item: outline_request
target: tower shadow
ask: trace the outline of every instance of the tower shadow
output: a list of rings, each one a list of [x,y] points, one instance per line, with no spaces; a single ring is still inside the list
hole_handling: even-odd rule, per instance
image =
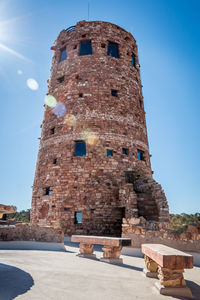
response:
[[[34,285],[34,281],[30,274],[16,267],[9,265],[0,263],[0,300],[10,300],[16,298],[17,296],[25,293]]]

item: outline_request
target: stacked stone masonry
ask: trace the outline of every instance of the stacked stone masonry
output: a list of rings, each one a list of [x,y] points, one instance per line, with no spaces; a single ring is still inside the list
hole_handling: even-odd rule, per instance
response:
[[[160,185],[153,180],[151,167],[141,83],[137,47],[136,42],[131,34],[118,26],[110,23],[97,21],[91,22],[81,21],[69,30],[62,30],[52,47],[53,55],[51,72],[48,84],[48,94],[53,96],[66,107],[66,113],[73,116],[75,124],[65,122],[66,115],[56,116],[51,108],[45,105],[45,109],[37,163],[33,188],[31,215],[31,223],[61,227],[67,235],[75,234],[83,234],[121,236],[122,217],[134,217],[143,216],[148,219],[166,223],[169,219],[167,200]],[[86,142],[86,156],[75,156],[75,142],[84,140],[85,133],[93,135],[93,143]],[[91,41],[92,54],[79,56],[80,42]],[[118,44],[119,58],[107,54],[109,42]],[[82,212],[82,220],[79,224],[75,224],[75,212]],[[66,51],[66,59],[61,61],[62,51]],[[113,156],[107,156],[107,150],[111,150]],[[138,160],[138,150],[141,156]],[[44,194],[47,188],[49,193]]]

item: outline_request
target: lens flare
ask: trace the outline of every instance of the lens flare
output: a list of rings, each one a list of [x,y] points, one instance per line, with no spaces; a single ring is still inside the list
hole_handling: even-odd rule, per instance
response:
[[[75,116],[71,114],[67,114],[65,117],[64,122],[66,124],[69,126],[76,126],[76,117]]]
[[[97,143],[98,139],[99,139],[97,135],[95,135],[95,133],[85,130],[87,131],[82,132],[82,139],[86,141],[89,145],[93,145]]]
[[[32,78],[29,78],[27,81],[27,86],[32,90],[38,90],[39,86],[36,80]]]
[[[45,98],[45,104],[52,108],[54,108],[56,106],[57,102],[54,96],[50,95],[47,95]]]
[[[20,70],[17,70],[17,74],[20,75],[24,74],[23,73],[22,70],[18,69]]]
[[[57,102],[56,106],[53,108],[53,112],[56,116],[61,117],[59,116],[64,116],[66,113],[66,109],[65,105],[61,102]]]
[[[89,145],[93,145],[97,143],[98,141],[98,136],[94,134],[93,134],[89,135],[89,136],[87,140],[87,142]]]

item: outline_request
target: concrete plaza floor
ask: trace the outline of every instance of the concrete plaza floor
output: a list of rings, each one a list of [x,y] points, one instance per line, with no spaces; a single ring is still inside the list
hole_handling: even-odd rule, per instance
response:
[[[35,300],[51,300],[49,299],[64,300],[119,300],[123,299],[128,300],[141,299],[145,300],[170,299],[178,299],[172,297],[160,295],[154,287],[155,279],[146,278],[143,274],[144,260],[139,257],[123,256],[124,265],[113,265],[93,260],[77,257],[78,250],[77,245],[69,244],[66,247],[67,252],[23,250],[0,250],[0,300],[20,299]],[[200,267],[194,267],[194,269],[185,271],[185,278],[193,293],[195,299],[200,299]],[[102,255],[101,248],[96,249],[95,253],[99,259]]]

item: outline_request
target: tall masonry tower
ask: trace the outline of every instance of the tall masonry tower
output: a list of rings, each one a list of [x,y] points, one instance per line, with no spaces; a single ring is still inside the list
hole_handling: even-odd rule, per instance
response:
[[[55,227],[61,226],[66,234],[86,234],[120,236],[121,232],[122,218],[138,217],[143,216],[146,220],[154,222],[167,223],[169,219],[168,203],[161,187],[152,177],[144,107],[136,41],[131,34],[118,26],[107,22],[95,21],[88,22],[82,21],[66,30],[62,30],[52,47],[53,55],[51,72],[46,99],[45,110],[34,182],[31,213],[31,222],[42,225],[49,225]]]

